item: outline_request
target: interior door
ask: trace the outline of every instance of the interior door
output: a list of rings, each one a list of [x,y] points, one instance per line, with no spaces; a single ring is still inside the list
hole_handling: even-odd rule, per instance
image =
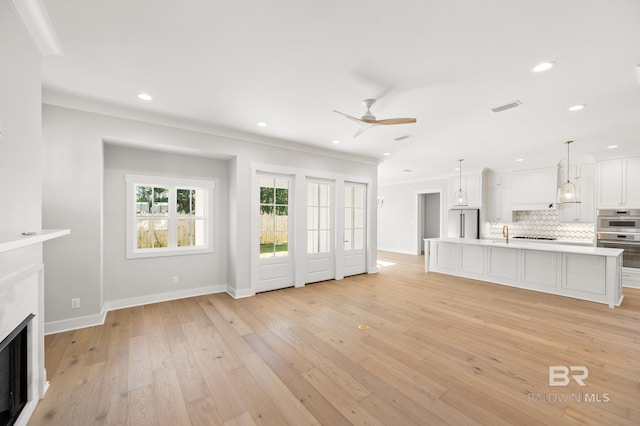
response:
[[[344,192],[344,230],[343,234],[344,252],[344,276],[366,273],[366,185],[357,183],[345,183]]]
[[[333,209],[332,201],[334,185],[330,182],[309,180],[307,182],[307,247],[306,284],[335,278],[335,253]]]
[[[259,175],[260,192],[259,229],[260,251],[259,270],[259,278],[256,290],[258,292],[290,287],[294,285],[294,263],[292,242],[294,241],[291,205],[291,177],[276,175]]]

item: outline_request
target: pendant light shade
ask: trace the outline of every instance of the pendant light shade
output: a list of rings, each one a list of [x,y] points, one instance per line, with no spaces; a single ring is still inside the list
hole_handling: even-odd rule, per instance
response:
[[[463,159],[459,159],[459,188],[454,194],[453,198],[454,202],[453,207],[464,207],[468,206],[468,202],[467,193],[462,188],[462,163]]]
[[[575,184],[571,182],[570,173],[570,146],[574,141],[566,141],[565,143],[567,146],[567,166],[566,181],[559,186],[557,196],[557,204],[573,204],[582,202],[578,199],[578,195]]]

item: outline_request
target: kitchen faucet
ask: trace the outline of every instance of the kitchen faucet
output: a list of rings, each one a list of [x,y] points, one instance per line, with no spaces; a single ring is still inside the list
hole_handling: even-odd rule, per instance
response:
[[[502,233],[506,240],[505,241],[507,245],[509,242],[509,229],[507,225],[504,225],[502,231]]]

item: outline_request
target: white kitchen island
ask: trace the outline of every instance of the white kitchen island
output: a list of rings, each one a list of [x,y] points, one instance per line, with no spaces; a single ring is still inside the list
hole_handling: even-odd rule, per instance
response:
[[[446,239],[425,239],[425,271],[431,271],[564,296],[607,304],[610,307],[619,306],[623,298],[621,280],[622,254],[624,250],[542,243],[501,241],[447,238]]]

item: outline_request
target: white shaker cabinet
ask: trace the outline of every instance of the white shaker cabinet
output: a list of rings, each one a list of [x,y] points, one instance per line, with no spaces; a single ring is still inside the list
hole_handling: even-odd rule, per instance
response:
[[[623,164],[623,201],[627,207],[640,207],[640,157],[634,157],[630,158],[626,158],[622,160]]]
[[[509,186],[510,180],[508,174],[498,174],[491,172],[485,174],[486,189],[486,215],[485,220],[491,222],[512,223],[512,213],[510,199],[510,191]]]
[[[510,194],[512,210],[546,210],[554,208],[557,194],[557,167],[518,171],[514,171],[511,176]]]
[[[509,190],[495,189],[487,189],[486,221],[490,222],[512,223],[512,213],[509,198]]]
[[[578,198],[582,202],[575,204],[559,204],[557,207],[560,222],[585,223],[593,223],[595,220],[595,164],[582,165],[572,166],[570,170],[570,176],[571,182],[575,184]],[[559,167],[559,184],[567,181],[567,171],[566,167]]]
[[[616,208],[620,207],[631,208],[640,208],[640,157],[632,157],[628,158],[602,161],[597,164],[597,208]]]
[[[446,239],[427,239],[424,243],[429,245],[428,256],[425,256],[425,271],[441,273],[473,279],[478,283],[483,281],[596,302],[608,304],[611,308],[619,306],[622,300],[622,250],[593,247],[586,247],[533,243],[511,243],[489,240]]]

